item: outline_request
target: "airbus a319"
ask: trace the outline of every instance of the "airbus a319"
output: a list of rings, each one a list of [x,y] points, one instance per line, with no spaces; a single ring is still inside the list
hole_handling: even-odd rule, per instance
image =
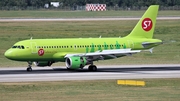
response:
[[[46,66],[50,66],[54,63],[59,62],[65,62],[67,69],[82,69],[87,65],[89,65],[88,69],[91,71],[96,71],[97,69],[96,65],[93,64],[93,61],[111,59],[127,56],[137,53],[141,52],[143,50],[148,50],[152,48],[161,44],[162,44],[162,41],[158,39],[153,39],[153,35],[155,27],[158,10],[159,6],[157,5],[151,5],[147,10],[138,22],[130,34],[124,37],[120,38],[78,38],[56,39],[32,39],[20,41],[16,43],[9,49],[4,53],[5,57],[12,60],[19,61],[24,61],[28,63],[27,71],[32,71],[32,63],[33,63],[37,66],[43,67]]]

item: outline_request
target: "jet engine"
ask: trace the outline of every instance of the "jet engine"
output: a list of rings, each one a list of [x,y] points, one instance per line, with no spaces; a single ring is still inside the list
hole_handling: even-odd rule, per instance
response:
[[[87,65],[87,59],[85,57],[73,56],[71,57],[67,57],[65,63],[66,63],[66,67],[71,69],[75,69],[82,68],[86,65]]]

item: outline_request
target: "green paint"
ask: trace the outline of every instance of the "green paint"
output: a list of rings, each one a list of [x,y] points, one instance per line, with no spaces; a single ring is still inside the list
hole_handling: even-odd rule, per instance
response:
[[[117,40],[115,45],[116,49],[120,49],[120,45]]]
[[[93,43],[92,43],[90,52],[95,52],[95,48]]]
[[[104,42],[104,50],[107,50],[108,48],[108,44],[107,46],[106,42]]]
[[[102,51],[101,45],[99,43],[98,48],[99,49],[97,50]]]
[[[86,53],[88,53],[89,49],[90,48],[86,46]]]
[[[126,49],[126,44],[124,42],[123,48]]]

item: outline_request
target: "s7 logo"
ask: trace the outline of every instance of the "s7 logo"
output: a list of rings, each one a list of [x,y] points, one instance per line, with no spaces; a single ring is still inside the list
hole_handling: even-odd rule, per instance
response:
[[[153,24],[151,19],[149,18],[145,18],[142,22],[142,26],[143,30],[148,31],[150,31],[152,28]]]

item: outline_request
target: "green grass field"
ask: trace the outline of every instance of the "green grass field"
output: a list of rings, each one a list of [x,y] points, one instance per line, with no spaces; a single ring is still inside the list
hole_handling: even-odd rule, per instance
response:
[[[94,37],[99,37],[100,35],[103,37],[117,37],[121,36],[122,37],[129,34],[137,22],[138,21],[69,21],[67,22],[0,22],[0,41],[1,39],[0,46],[0,67],[21,66],[26,67],[28,63],[17,62],[6,59],[3,55],[6,50],[12,46],[15,42],[26,39],[30,39],[32,36],[34,39],[39,38],[69,38],[73,37],[78,38],[83,37],[81,38]],[[154,37],[163,40],[164,44],[161,45],[155,48],[152,55],[150,52],[142,52],[129,57],[125,57],[113,60],[103,61],[99,61],[95,64],[101,65],[99,64],[105,64],[105,65],[110,63],[114,65],[125,64],[178,64],[180,60],[180,38],[179,40],[180,34],[180,29],[179,31],[180,25],[180,20],[158,20],[156,26],[155,30]],[[54,64],[57,65],[64,65],[64,63],[60,63],[62,64]]]
[[[101,17],[138,17],[142,16],[145,11],[112,11],[98,12],[94,12],[78,11],[62,11],[52,10],[48,10],[32,11],[23,10],[21,11],[0,11],[0,18],[82,18],[86,17],[84,18]],[[159,16],[180,16],[180,15],[179,11],[173,10],[175,11],[159,11],[158,17]]]
[[[107,80],[85,81],[72,81],[50,82],[39,82],[19,83],[0,83],[0,101],[60,101],[58,100],[65,101],[117,101],[179,101],[180,99],[180,95],[179,97],[180,91],[180,79],[145,79],[146,85],[145,87],[126,86],[118,85],[116,84],[116,80]]]

